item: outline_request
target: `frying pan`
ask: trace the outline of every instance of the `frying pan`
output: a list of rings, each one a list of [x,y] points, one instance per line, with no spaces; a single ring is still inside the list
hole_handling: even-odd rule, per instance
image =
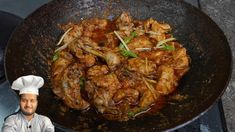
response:
[[[35,74],[44,77],[46,83],[40,91],[39,104],[37,112],[50,117],[57,127],[61,127],[67,130],[72,130],[76,131],[80,130],[95,131],[153,131],[174,130],[191,122],[207,111],[221,96],[225,90],[230,79],[232,67],[232,62],[231,51],[225,36],[216,24],[206,15],[199,10],[180,0],[147,0],[143,1],[139,0],[78,0],[54,0],[40,8],[24,20],[19,27],[15,30],[8,43],[5,55],[5,66],[7,78],[11,84],[17,77],[28,74]],[[66,108],[62,101],[57,98],[51,90],[52,86],[50,72],[51,61],[56,44],[63,32],[58,25],[70,22],[78,22],[83,19],[95,17],[102,18],[112,19],[121,14],[123,11],[128,12],[135,19],[146,19],[151,17],[159,21],[169,23],[173,28],[172,33],[183,45],[186,49],[191,59],[190,68],[189,72],[184,76],[175,94],[187,95],[186,99],[172,103],[167,103],[161,111],[125,122],[109,121],[103,118],[92,109],[88,111],[84,112],[70,109],[65,111]]]

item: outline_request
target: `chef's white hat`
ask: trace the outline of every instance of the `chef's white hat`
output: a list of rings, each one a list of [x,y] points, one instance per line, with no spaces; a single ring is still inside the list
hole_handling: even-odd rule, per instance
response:
[[[28,76],[23,76],[16,79],[12,84],[11,88],[15,90],[19,90],[20,91],[19,94],[25,94],[27,93],[39,95],[38,89],[42,87],[44,83],[44,81],[42,77],[33,75],[26,75]]]

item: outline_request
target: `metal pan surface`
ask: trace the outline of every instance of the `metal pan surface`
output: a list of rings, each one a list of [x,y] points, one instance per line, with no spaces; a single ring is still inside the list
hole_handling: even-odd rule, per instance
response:
[[[225,90],[230,79],[232,67],[232,60],[230,48],[226,38],[223,33],[219,28],[209,17],[199,10],[192,6],[180,0],[99,0],[101,1],[93,0],[54,0],[40,8],[24,20],[18,28],[14,32],[8,44],[5,55],[5,63],[7,79],[11,82],[21,75],[32,74],[36,74],[45,78],[45,83],[44,88],[40,90],[39,104],[37,112],[50,117],[53,122],[58,126],[68,130],[81,131],[81,130],[94,131],[152,131],[173,130],[183,126],[191,122],[207,111],[221,96]],[[64,104],[56,98],[51,89],[52,85],[50,75],[50,62],[57,42],[63,32],[57,24],[64,24],[70,22],[78,22],[83,19],[95,17],[112,19],[124,12],[129,12],[134,19],[146,19],[151,17],[159,21],[169,23],[173,29],[172,33],[186,48],[191,59],[190,70],[183,78],[176,93],[189,96],[185,100],[176,102],[173,104],[168,104],[159,112],[150,116],[146,116],[125,122],[109,121],[104,119],[93,111],[86,112],[82,112],[74,110],[70,110],[64,113],[62,108]]]

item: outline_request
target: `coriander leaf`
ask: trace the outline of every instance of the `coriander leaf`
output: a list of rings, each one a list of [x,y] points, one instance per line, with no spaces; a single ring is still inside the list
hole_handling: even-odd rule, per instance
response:
[[[136,58],[137,57],[138,57],[134,52],[125,50],[122,50],[121,53],[123,56]]]
[[[85,84],[86,78],[84,77],[80,77],[79,80],[79,84],[81,89],[84,89],[85,88]]]
[[[130,117],[134,117],[135,116],[135,112],[131,111],[130,112],[129,111],[127,115]]]
[[[121,42],[121,43],[125,48],[125,49],[129,51],[129,49],[125,42],[118,33],[117,31],[114,31],[114,33],[118,38]]]
[[[138,36],[138,35],[135,31],[130,33],[132,34],[128,37],[124,39],[125,43],[128,44],[133,38]]]
[[[162,49],[171,51],[175,50],[175,47],[170,45],[164,44],[163,45]]]
[[[59,58],[60,54],[59,52],[55,52],[52,58],[52,62],[54,62]]]
[[[124,50],[124,45],[121,43],[120,42],[119,49]]]
[[[143,108],[137,108],[132,111],[130,111],[126,114],[130,117],[134,117],[137,116],[137,115],[145,112],[149,110],[150,108],[149,109]]]
[[[131,41],[132,37],[128,37],[124,39],[124,42],[127,44]]]
[[[131,33],[132,38],[133,37],[137,37],[139,35],[134,31],[132,32]]]
[[[130,33],[132,34],[130,36],[125,38],[124,40],[125,44],[128,44],[133,38],[138,36],[138,34],[134,31]],[[119,46],[120,49],[124,49],[124,46],[121,42]]]

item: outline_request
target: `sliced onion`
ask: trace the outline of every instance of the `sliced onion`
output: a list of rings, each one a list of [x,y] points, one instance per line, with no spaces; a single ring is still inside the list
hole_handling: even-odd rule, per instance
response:
[[[70,31],[73,29],[72,27],[68,29],[61,37],[58,43],[56,44],[57,46],[61,44],[66,34],[67,35],[69,32]]]

